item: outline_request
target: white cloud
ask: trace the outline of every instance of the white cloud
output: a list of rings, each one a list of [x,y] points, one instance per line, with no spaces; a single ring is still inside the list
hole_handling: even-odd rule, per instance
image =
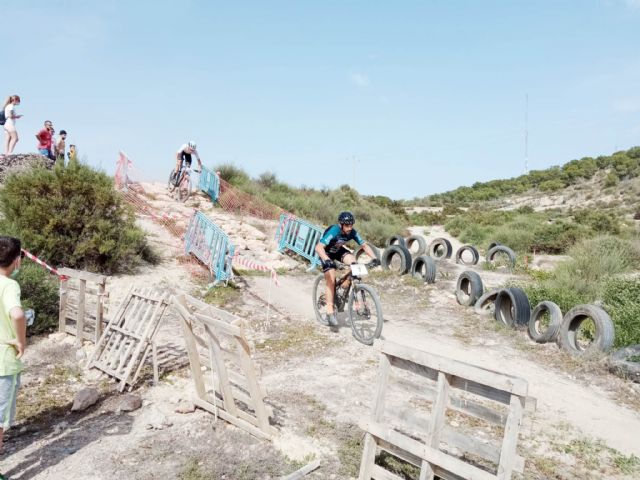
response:
[[[370,81],[369,77],[365,74],[358,72],[352,72],[349,76],[350,82],[357,87],[361,88],[365,88],[369,86],[371,82]]]

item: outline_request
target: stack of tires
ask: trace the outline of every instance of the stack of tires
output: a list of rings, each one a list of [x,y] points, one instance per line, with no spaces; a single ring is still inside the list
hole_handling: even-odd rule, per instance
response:
[[[388,240],[388,245],[382,254],[380,259],[382,266],[385,270],[392,270],[401,275],[409,273],[416,278],[420,279],[427,283],[435,283],[437,269],[434,260],[425,253],[427,246],[424,237],[417,235],[408,236],[406,239],[401,236],[395,235]]]
[[[475,312],[481,315],[493,315],[495,320],[511,328],[526,328],[530,337],[537,343],[557,342],[562,349],[574,355],[580,356],[596,352],[607,352],[613,346],[615,335],[613,322],[609,316],[601,307],[594,305],[577,305],[563,316],[559,306],[550,301],[542,301],[532,309],[526,293],[518,287],[509,287],[485,292],[481,277],[474,271],[464,271],[459,276],[456,288],[456,298],[459,304],[474,307]],[[584,341],[580,335],[581,327],[590,320],[593,325],[590,341]],[[619,358],[629,358],[628,352],[619,354]],[[640,381],[640,364],[636,375]],[[637,350],[640,354],[640,345]]]

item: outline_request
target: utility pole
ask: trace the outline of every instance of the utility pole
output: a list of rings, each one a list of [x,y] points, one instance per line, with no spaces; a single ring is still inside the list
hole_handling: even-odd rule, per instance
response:
[[[524,170],[524,174],[528,174],[529,173],[528,164],[528,92],[525,97],[525,133],[524,138],[525,136],[525,157]]]

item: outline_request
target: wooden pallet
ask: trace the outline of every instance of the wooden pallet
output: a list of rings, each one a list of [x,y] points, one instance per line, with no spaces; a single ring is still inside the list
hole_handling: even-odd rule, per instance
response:
[[[180,295],[172,297],[172,304],[180,314],[195,389],[194,404],[219,416],[223,419],[245,430],[259,438],[271,439],[278,431],[270,425],[269,418],[273,416],[272,409],[264,404],[265,393],[258,382],[256,372],[244,331],[244,325],[240,318],[225,311],[204,303],[188,295]]]
[[[376,456],[382,452],[419,467],[421,480],[433,480],[435,476],[449,480],[508,480],[514,471],[523,473],[525,460],[516,453],[518,437],[525,410],[535,410],[535,400],[527,396],[528,384],[525,380],[485,369],[390,342],[376,343],[381,351],[377,390],[371,419],[361,427],[366,431],[359,480],[402,480],[399,476],[376,463]],[[493,432],[498,441],[493,443],[484,432]],[[473,432],[476,423],[487,425],[484,429]],[[473,420],[465,423],[461,418]]]
[[[98,342],[103,332],[104,314],[105,306],[108,300],[106,289],[107,276],[66,268],[60,268],[59,273],[69,278],[65,281],[60,282],[59,327],[59,331],[76,336],[76,345],[81,346],[83,340]]]
[[[148,355],[152,354],[154,381],[158,383],[158,368],[156,348],[154,340],[160,325],[163,314],[168,304],[168,300],[164,294],[158,294],[149,289],[138,289],[132,287],[112,319],[107,325],[88,363],[88,368],[94,367],[120,380],[119,390],[123,392],[128,383],[131,387],[136,380]]]

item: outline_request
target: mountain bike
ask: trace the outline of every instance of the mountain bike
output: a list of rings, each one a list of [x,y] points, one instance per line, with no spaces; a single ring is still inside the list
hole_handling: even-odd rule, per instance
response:
[[[189,197],[192,189],[191,176],[191,167],[185,164],[178,172],[176,177],[175,169],[172,170],[168,181],[168,188],[170,193],[177,189],[176,197],[178,201],[184,203]],[[192,170],[198,174],[199,170]]]
[[[383,325],[383,315],[380,300],[375,290],[369,285],[362,283],[362,277],[368,274],[367,267],[371,268],[380,265],[376,259],[365,265],[355,263],[349,266],[349,271],[341,277],[336,279],[334,295],[334,312],[343,312],[347,308],[349,325],[356,340],[366,345],[372,345],[375,339],[380,337]],[[314,281],[312,293],[313,297],[313,305],[316,318],[322,325],[328,325],[326,318],[326,286],[324,274],[320,274]],[[339,264],[339,270],[345,269],[347,265]]]

